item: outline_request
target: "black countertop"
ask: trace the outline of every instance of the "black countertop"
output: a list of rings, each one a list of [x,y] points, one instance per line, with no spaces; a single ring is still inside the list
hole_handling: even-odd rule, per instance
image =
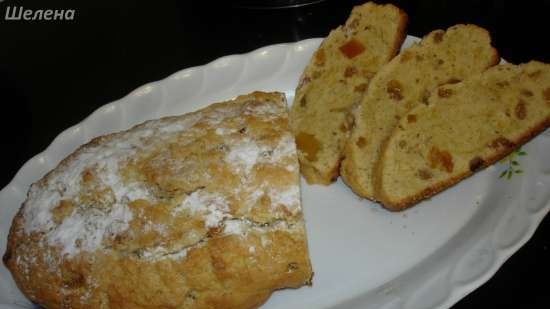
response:
[[[262,46],[324,36],[333,28],[344,22],[352,6],[363,2],[329,0],[304,7],[270,10],[251,7],[267,3],[260,1],[193,1],[140,2],[124,0],[116,1],[90,1],[78,3],[71,1],[24,1],[6,0],[0,4],[0,101],[2,110],[1,133],[0,187],[6,185],[26,160],[45,149],[57,134],[82,120],[100,106],[122,97],[140,85],[163,78],[183,68],[204,64],[224,55],[247,52]],[[548,42],[550,1],[394,1],[409,14],[408,34],[421,36],[436,28],[446,28],[457,23],[475,23],[490,30],[495,45],[502,57],[513,63],[527,62],[532,59],[550,62],[550,46]],[[546,218],[530,241],[505,263],[492,279],[458,303],[452,308],[549,308],[549,301],[546,281],[550,273],[550,219]],[[75,9],[74,20],[5,20],[6,6],[21,6],[27,9]]]

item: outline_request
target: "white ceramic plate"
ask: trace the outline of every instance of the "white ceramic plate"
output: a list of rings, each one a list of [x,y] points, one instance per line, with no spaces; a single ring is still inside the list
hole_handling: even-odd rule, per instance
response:
[[[523,148],[529,155],[518,158],[524,172],[506,180],[498,177],[506,164],[496,164],[420,205],[401,213],[391,213],[368,201],[359,199],[340,181],[329,187],[302,185],[302,196],[308,232],[310,252],[315,274],[313,287],[276,292],[261,309],[345,308],[405,308],[410,309],[447,308],[489,279],[503,263],[529,239],[550,207],[550,161],[542,155],[550,153],[550,134],[546,131]],[[204,66],[185,69],[159,81],[142,86],[120,100],[104,105],[83,121],[60,134],[47,149],[30,160],[21,168],[12,182],[0,192],[0,251],[4,253],[8,229],[15,213],[24,199],[29,185],[38,179],[78,146],[99,135],[128,128],[147,119],[193,111],[210,103],[257,90],[285,92],[290,103],[299,77],[304,67],[321,40],[312,39],[290,44],[272,45],[247,54],[223,57]],[[3,264],[0,268],[0,309],[32,307],[18,290]],[[409,36],[403,46],[408,46],[417,39]]]

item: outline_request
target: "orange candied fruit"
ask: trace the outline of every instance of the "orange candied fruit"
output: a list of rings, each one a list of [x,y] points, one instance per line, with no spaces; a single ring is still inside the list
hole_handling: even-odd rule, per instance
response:
[[[313,162],[317,160],[317,154],[320,149],[320,143],[314,135],[307,133],[301,132],[296,135],[296,144],[298,149],[303,153],[305,157],[308,161]]]
[[[352,39],[343,45],[339,47],[339,49],[347,58],[351,59],[362,53],[365,49],[364,45],[356,39],[352,38]]]

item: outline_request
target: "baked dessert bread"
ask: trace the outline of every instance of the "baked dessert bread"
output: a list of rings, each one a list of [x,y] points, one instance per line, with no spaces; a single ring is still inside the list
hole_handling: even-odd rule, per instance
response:
[[[358,103],[375,73],[397,53],[404,39],[407,17],[405,13],[393,5],[379,5],[369,2],[354,8],[345,24],[332,31],[314,54],[305,69],[296,90],[291,112],[291,122],[296,138],[301,171],[308,183],[329,184],[337,178],[343,147],[348,136],[348,132],[352,124],[350,112],[353,106]]]
[[[550,124],[550,65],[533,61],[522,65],[503,64],[489,69],[485,73],[476,74],[457,84],[440,86],[427,100],[427,105],[422,104],[413,109],[400,120],[383,149],[381,158],[376,167],[376,194],[385,207],[392,210],[401,210],[454,184],[466,177],[506,156],[512,151],[546,129]]]
[[[379,158],[381,146],[389,136],[399,120],[412,108],[422,103],[433,89],[441,84],[457,82],[472,74],[480,72],[499,62],[498,52],[491,46],[489,32],[475,25],[456,25],[445,31],[436,29],[424,37],[422,41],[404,50],[389,63],[381,69],[371,82],[365,96],[354,114],[355,124],[345,148],[344,157],[340,172],[344,180],[358,195],[374,200],[378,199],[374,192],[373,181],[374,167]]]
[[[13,221],[4,261],[22,292],[32,301],[50,309],[67,308],[236,308],[253,308],[264,302],[274,290],[288,287],[295,288],[311,282],[312,275],[300,202],[299,170],[294,139],[289,126],[286,102],[283,94],[256,92],[231,101],[215,104],[193,113],[146,122],[127,131],[100,137],[81,147],[30,188],[27,199]]]

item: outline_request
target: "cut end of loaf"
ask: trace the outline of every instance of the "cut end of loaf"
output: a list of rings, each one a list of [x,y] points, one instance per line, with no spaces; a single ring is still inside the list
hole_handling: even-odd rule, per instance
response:
[[[422,41],[404,50],[380,70],[371,82],[366,94],[354,113],[355,125],[346,144],[344,153],[345,157],[340,170],[343,179],[358,195],[373,200],[381,199],[376,194],[376,167],[379,161],[381,150],[394,129],[409,110],[424,103],[427,98],[438,85],[449,83],[456,83],[472,74],[481,72],[499,62],[498,53],[491,45],[489,33],[484,29],[474,25],[457,25],[445,30],[435,30],[426,35]],[[416,121],[412,115],[407,121]]]
[[[380,5],[370,2],[355,7],[344,25],[337,28],[330,33],[313,55],[301,76],[291,110],[291,122],[297,141],[301,170],[308,183],[329,184],[337,179],[344,146],[352,126],[351,110],[360,100],[366,90],[371,79],[381,67],[394,57],[403,42],[408,16],[398,8],[392,5]]]
[[[522,65],[499,65],[479,74],[474,75],[458,84],[441,86],[430,96],[427,106],[422,105],[410,111],[408,115],[415,115],[418,121],[411,124],[403,119],[384,147],[377,171],[377,193],[384,207],[396,211],[405,209],[444,190],[484,168],[500,160],[550,126],[550,96],[545,96],[546,89],[550,89],[550,65],[533,61]]]

